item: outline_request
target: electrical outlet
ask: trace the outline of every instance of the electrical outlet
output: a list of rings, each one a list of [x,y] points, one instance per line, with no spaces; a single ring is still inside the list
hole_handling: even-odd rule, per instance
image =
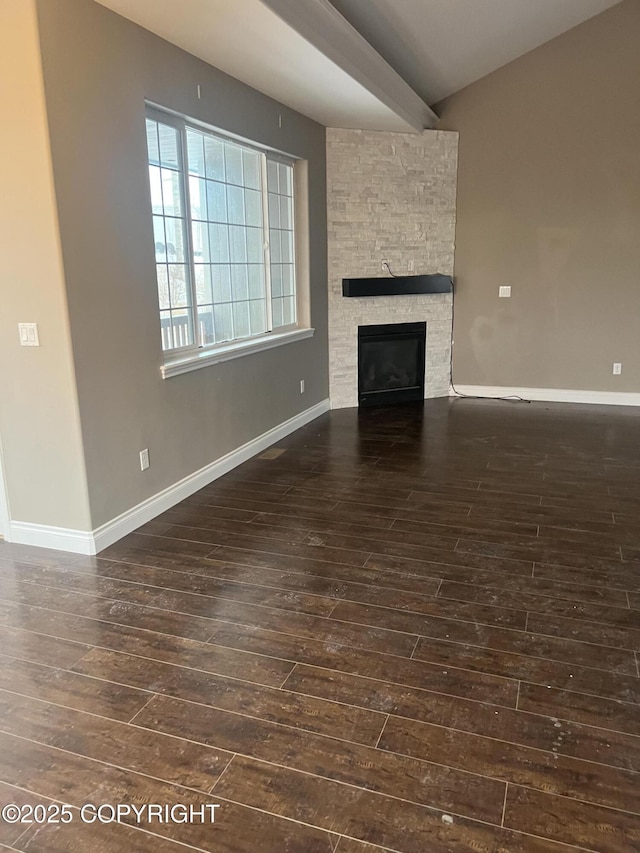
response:
[[[381,267],[382,271],[387,272],[389,272],[388,267],[389,263],[387,259],[382,259],[381,262]]]
[[[303,394],[305,390],[305,380],[303,379],[301,380],[300,381],[300,394]]]
[[[142,471],[148,469],[150,465],[149,450],[144,448],[139,454],[140,458],[140,467]]]
[[[413,260],[409,260],[408,262],[407,269],[410,273],[414,272],[415,266],[415,264]]]
[[[622,372],[622,363],[613,363],[613,375],[620,375]]]
[[[499,297],[502,298],[507,298],[511,297],[511,286],[500,286],[499,289]]]

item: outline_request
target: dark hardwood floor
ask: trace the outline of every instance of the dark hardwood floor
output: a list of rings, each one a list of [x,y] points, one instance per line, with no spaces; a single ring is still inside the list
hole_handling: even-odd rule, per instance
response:
[[[214,824],[117,824],[81,823],[22,826],[0,821],[0,847],[22,851],[177,853],[191,849],[221,853],[558,853],[580,850],[625,853],[640,850],[640,409],[436,400],[419,407],[333,411],[224,477],[93,558],[0,543],[0,804],[220,804]]]

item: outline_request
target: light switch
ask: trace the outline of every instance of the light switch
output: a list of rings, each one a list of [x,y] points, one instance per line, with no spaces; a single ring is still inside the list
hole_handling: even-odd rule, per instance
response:
[[[36,347],[40,346],[39,341],[38,328],[36,323],[18,323],[20,342],[21,346],[31,346]]]

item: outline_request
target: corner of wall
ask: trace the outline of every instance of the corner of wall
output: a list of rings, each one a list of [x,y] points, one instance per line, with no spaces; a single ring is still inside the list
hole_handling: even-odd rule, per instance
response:
[[[0,141],[0,181],[5,199],[0,220],[6,248],[0,255],[0,278],[3,282],[3,310],[0,316],[0,362],[5,366],[0,376],[0,393],[4,402],[0,412],[0,434],[3,446],[4,476],[10,513],[8,538],[13,540],[15,523],[54,525],[90,531],[90,512],[69,327],[48,130],[35,0],[4,0],[0,7],[0,78],[12,82],[0,89],[0,111],[7,118]],[[37,322],[41,346],[24,348],[19,345],[18,322]]]

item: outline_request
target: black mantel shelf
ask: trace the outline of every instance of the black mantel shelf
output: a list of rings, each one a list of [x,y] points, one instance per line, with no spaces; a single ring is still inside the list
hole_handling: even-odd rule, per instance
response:
[[[342,289],[344,297],[364,297],[427,294],[452,293],[453,287],[453,279],[449,276],[441,274],[417,275],[368,278],[348,278],[342,279]]]

